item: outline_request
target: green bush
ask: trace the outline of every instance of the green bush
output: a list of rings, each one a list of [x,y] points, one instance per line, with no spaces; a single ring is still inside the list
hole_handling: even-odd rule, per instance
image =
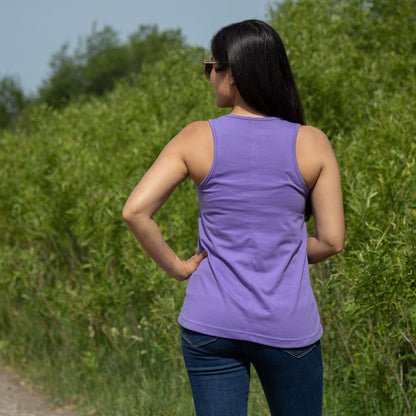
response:
[[[110,93],[99,98],[73,101],[59,112],[41,104],[31,110],[24,125],[0,132],[0,248],[0,355],[23,370],[61,402],[76,403],[81,413],[101,415],[192,415],[192,400],[181,356],[176,321],[186,286],[170,279],[145,255],[121,220],[121,210],[128,195],[168,140],[192,120],[213,118],[225,112],[216,108],[213,90],[203,77],[200,61],[207,56],[198,49],[177,49],[163,59],[144,68],[132,83],[122,82]],[[416,241],[415,126],[415,41],[412,32],[415,16],[415,3],[408,1],[286,1],[270,10],[268,17],[286,44],[304,103],[308,122],[329,134],[340,164],[345,204],[347,238],[345,252],[311,269],[313,282],[325,330],[323,345],[325,368],[324,415],[410,415],[416,410],[416,304],[415,249]],[[185,257],[195,252],[197,200],[192,181],[185,181],[156,216],[165,237],[178,253]],[[268,411],[255,373],[249,403],[250,415],[266,415]]]
[[[170,138],[195,118],[205,119],[219,114],[213,107],[213,93],[203,77],[200,50],[177,51],[165,60],[147,69],[134,88],[122,83],[112,94],[86,103],[74,102],[61,112],[41,106],[31,113],[28,131],[4,132],[0,140],[2,145],[0,174],[2,183],[0,193],[1,227],[0,328],[2,353],[9,360],[24,365],[30,362],[37,379],[49,378],[54,389],[60,390],[64,401],[76,394],[79,404],[92,403],[98,414],[114,414],[119,390],[124,414],[140,409],[139,414],[168,414],[165,405],[182,415],[184,410],[174,400],[187,385],[177,346],[176,319],[185,287],[166,277],[144,254],[122,221],[121,212],[127,196]],[[196,249],[196,197],[192,184],[186,181],[174,195],[158,220],[167,239],[184,257]],[[173,370],[180,375],[180,385],[166,385],[166,398],[155,409],[155,390],[161,387],[155,376],[167,378]],[[182,405],[193,406],[190,397]]]
[[[163,58],[169,50],[185,47],[185,43],[180,30],[168,30],[160,32],[156,25],[141,25],[136,32],[131,35],[125,44],[120,41],[118,33],[109,26],[105,26],[102,30],[97,30],[96,24],[94,24],[90,35],[79,41],[78,47],[71,53],[69,53],[69,44],[64,44],[58,52],[53,54],[50,62],[51,74],[43,83],[39,89],[37,101],[58,108],[65,106],[71,99],[92,96],[99,96],[112,91],[117,83],[122,79],[128,80],[136,74],[140,72],[143,64],[155,62]]]
[[[416,148],[413,142],[416,126],[414,119],[415,91],[416,44],[413,34],[416,12],[415,2],[386,0],[375,2],[322,0],[313,4],[307,0],[285,2],[270,12],[272,23],[279,30],[288,46],[288,51],[304,102],[308,122],[325,130],[334,144],[341,170],[345,206],[347,237],[344,253],[328,261],[326,265],[312,269],[326,332],[323,341],[326,358],[326,385],[325,408],[328,414],[411,414],[415,411],[416,373],[416,315],[415,244],[416,186],[414,176]]]

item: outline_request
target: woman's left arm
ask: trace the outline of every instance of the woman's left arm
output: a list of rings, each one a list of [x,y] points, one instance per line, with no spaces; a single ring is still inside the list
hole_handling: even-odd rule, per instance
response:
[[[181,260],[169,246],[164,239],[158,226],[152,217],[166,201],[176,187],[187,178],[189,173],[183,156],[186,149],[187,133],[186,128],[170,141],[130,195],[123,209],[123,219],[143,248],[154,261],[173,278],[179,281],[187,280],[206,256],[206,252],[200,253],[185,261]]]

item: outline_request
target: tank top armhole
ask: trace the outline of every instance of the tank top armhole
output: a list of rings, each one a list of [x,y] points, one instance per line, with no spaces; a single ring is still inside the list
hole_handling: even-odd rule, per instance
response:
[[[296,149],[297,137],[300,126],[300,124],[297,124],[295,129],[294,130],[292,140],[292,151],[294,167],[298,181],[298,183],[301,187],[307,196],[309,194],[310,190],[307,185],[300,171],[296,155]]]
[[[204,179],[197,185],[196,186],[197,189],[200,189],[204,187],[208,184],[210,179],[213,175],[215,168],[217,157],[217,147],[218,149],[217,142],[217,136],[213,120],[209,119],[211,120],[208,120],[210,125],[213,137],[214,153],[212,164],[209,171],[208,172]]]

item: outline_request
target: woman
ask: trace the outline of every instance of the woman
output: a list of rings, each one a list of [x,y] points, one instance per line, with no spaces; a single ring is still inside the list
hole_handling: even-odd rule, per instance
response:
[[[327,137],[319,130],[304,124],[302,107],[283,44],[277,33],[263,21],[248,20],[222,28],[211,40],[212,60],[204,62],[205,74],[215,90],[217,107],[232,107],[230,114],[213,120],[192,122],[171,140],[131,194],[123,210],[123,217],[143,248],[160,267],[178,281],[189,280],[179,321],[181,325],[183,354],[191,384],[197,416],[247,415],[250,363],[254,365],[262,384],[272,415],[305,416],[320,415],[322,406],[322,360],[319,340],[322,334],[318,310],[309,279],[308,263],[317,263],[341,251],[344,243],[344,226],[342,196],[338,166]],[[166,243],[153,217],[175,188],[189,176],[195,181],[199,200],[199,254],[182,261]],[[306,237],[305,213],[310,198],[316,231],[312,237]]]

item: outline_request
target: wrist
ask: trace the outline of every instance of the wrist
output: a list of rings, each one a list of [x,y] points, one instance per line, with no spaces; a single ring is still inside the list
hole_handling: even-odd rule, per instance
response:
[[[176,257],[173,269],[171,273],[169,273],[171,277],[178,281],[183,281],[188,279],[189,275],[185,262],[180,259]]]

